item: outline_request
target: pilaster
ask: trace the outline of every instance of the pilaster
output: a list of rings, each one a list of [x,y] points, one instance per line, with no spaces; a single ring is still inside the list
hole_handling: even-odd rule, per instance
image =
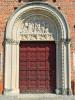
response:
[[[6,95],[10,94],[14,94],[19,93],[19,84],[18,86],[19,82],[18,79],[19,81],[19,74],[18,76],[19,72],[19,58],[17,59],[17,54],[16,56],[17,52],[19,52],[19,42],[15,40],[10,39],[6,39],[5,44],[6,42],[5,46],[6,45],[5,61],[5,66],[6,64],[5,71],[5,87],[4,94],[8,94]],[[18,64],[17,65],[17,60],[18,60]],[[19,53],[18,55],[19,57]]]

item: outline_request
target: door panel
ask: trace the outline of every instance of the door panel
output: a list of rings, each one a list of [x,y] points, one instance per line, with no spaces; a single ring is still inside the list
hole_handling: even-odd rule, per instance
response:
[[[42,92],[40,93],[45,92],[51,92],[49,93],[53,92],[52,93],[55,91],[56,87],[56,49],[55,42],[21,42],[20,45],[20,53],[19,57],[20,55],[19,59],[20,57],[19,62],[20,62],[19,65],[20,66],[19,71],[19,81],[20,93],[31,92]]]

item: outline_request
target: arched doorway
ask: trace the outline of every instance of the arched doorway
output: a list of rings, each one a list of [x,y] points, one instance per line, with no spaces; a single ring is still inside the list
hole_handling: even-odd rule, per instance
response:
[[[34,41],[35,44],[38,41],[40,41],[39,45],[40,43],[41,45],[42,41],[49,42],[55,41],[56,47],[56,90],[54,87],[54,89],[58,95],[60,93],[66,94],[67,92],[71,93],[71,85],[70,68],[70,44],[69,40],[70,38],[68,30],[68,27],[65,19],[61,13],[54,7],[45,3],[30,3],[28,4],[23,6],[16,10],[12,15],[9,20],[6,28],[5,53],[5,88],[4,92],[7,93],[19,93],[19,90],[21,90],[19,87],[19,54],[19,45],[21,42],[22,41]],[[53,61],[55,61],[54,59]],[[8,72],[9,70],[9,74]],[[44,83],[46,83],[45,81]]]

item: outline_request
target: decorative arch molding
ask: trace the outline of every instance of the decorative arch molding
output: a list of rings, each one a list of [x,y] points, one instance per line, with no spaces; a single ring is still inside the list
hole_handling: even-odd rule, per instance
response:
[[[33,2],[35,3],[31,3],[24,5],[16,10],[11,16],[8,21],[6,28],[5,45],[5,76],[4,93],[6,94],[15,93],[19,93],[19,45],[20,41],[55,41],[56,45],[56,76],[57,80],[56,85],[56,93],[58,94],[62,93],[64,94],[71,93],[71,78],[70,73],[71,75],[70,68],[70,37],[68,27],[66,20],[62,14],[54,7],[45,3],[37,2]]]

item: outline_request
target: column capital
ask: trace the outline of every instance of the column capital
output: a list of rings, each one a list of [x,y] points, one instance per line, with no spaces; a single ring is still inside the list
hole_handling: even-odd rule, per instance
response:
[[[62,43],[68,44],[71,43],[71,38],[61,38],[60,41]]]
[[[5,43],[9,44],[13,45],[11,44],[18,45],[19,45],[20,41],[15,40],[8,38],[6,38],[5,41]]]

